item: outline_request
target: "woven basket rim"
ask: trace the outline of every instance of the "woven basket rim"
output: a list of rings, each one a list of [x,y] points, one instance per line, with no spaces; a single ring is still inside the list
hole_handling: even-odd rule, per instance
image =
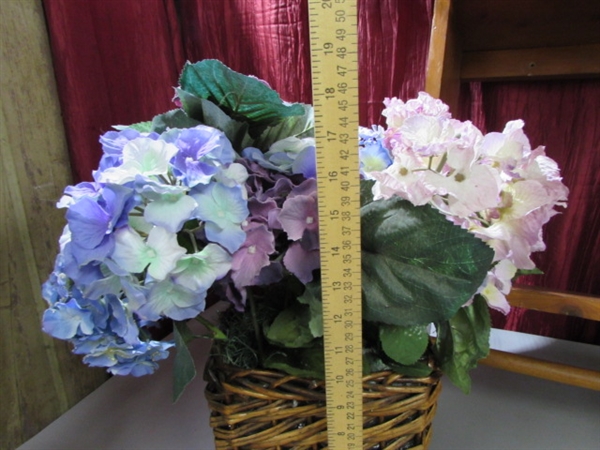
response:
[[[325,381],[289,375],[277,370],[267,369],[243,369],[221,363],[212,357],[206,367],[205,376],[207,383],[205,393],[211,412],[210,424],[214,431],[216,448],[229,450],[264,449],[324,449],[327,445]],[[407,377],[392,371],[386,370],[365,375],[362,379],[363,387],[363,448],[400,449],[426,449],[431,435],[431,424],[437,408],[437,399],[441,390],[440,372],[436,370],[428,377]]]

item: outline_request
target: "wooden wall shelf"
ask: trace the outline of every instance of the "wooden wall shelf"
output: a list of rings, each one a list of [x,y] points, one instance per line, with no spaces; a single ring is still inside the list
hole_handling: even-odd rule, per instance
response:
[[[442,98],[453,110],[458,102],[458,94],[461,81],[488,81],[554,78],[581,78],[600,77],[600,0],[436,0],[426,80],[426,91],[436,97]]]

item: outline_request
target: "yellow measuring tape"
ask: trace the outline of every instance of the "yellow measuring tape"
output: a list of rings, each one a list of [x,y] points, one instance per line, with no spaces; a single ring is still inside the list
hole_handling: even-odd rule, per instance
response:
[[[362,449],[362,360],[360,206],[358,143],[358,57],[356,0],[309,0],[309,10],[313,100],[315,111],[315,125],[322,287],[327,406],[328,444],[330,449],[339,450]]]

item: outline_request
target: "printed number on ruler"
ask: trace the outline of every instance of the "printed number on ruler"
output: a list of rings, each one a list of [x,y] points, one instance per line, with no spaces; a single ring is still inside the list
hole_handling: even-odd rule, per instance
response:
[[[315,111],[315,133],[317,152],[317,170],[324,334],[327,404],[328,444],[332,450],[362,449],[362,354],[359,167],[358,156],[358,58],[356,0],[309,0],[309,6],[313,100]]]

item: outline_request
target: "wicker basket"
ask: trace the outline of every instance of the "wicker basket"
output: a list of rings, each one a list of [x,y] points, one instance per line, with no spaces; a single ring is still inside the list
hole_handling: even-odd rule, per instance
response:
[[[210,422],[214,432],[216,448],[229,450],[256,449],[327,449],[327,432],[324,382],[291,376],[281,372],[268,370],[245,370],[218,364],[214,359],[210,359],[205,374],[208,382],[205,393],[212,412]],[[380,372],[363,377],[363,449],[427,449],[431,434],[431,423],[436,411],[436,403],[441,387],[438,374],[423,378],[407,378],[392,372]]]

